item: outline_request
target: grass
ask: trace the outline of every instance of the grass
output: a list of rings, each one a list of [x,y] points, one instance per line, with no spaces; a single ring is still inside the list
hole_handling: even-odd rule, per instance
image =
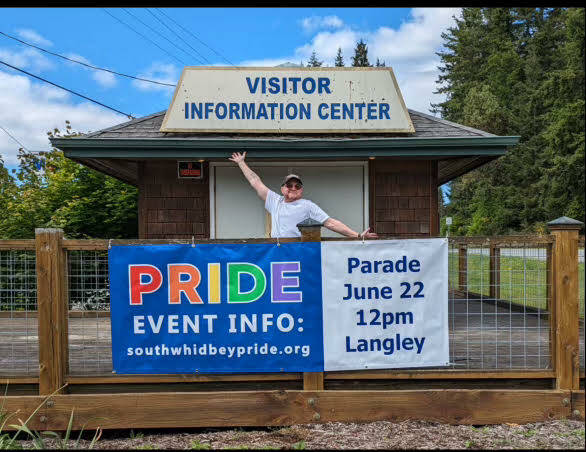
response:
[[[32,440],[32,449],[47,449],[49,445],[45,442],[47,438],[52,438],[57,449],[78,449],[79,445],[85,426],[85,424],[80,431],[77,439],[73,444],[71,441],[71,436],[73,424],[74,411],[72,410],[67,428],[64,434],[57,433],[50,431],[38,432],[29,428],[28,424],[31,420],[49,399],[52,396],[62,389],[61,387],[42,401],[24,422],[18,417],[19,424],[8,424],[8,421],[18,415],[19,411],[9,414],[4,409],[4,405],[8,387],[7,384],[0,408],[0,450],[22,449],[21,443],[17,441],[21,433],[27,435],[29,440]],[[99,427],[95,433],[93,438],[90,443],[86,448],[92,449],[101,436],[102,431]],[[3,431],[7,426],[15,430],[14,434]]]
[[[500,256],[500,299],[507,300],[514,304],[547,310],[547,282],[546,261],[532,257]],[[490,277],[489,256],[478,254],[468,253],[467,262],[467,291],[489,296],[490,284]],[[458,288],[458,253],[449,253],[449,282],[451,287]],[[580,317],[584,319],[584,263],[579,263],[579,289]]]
[[[211,448],[211,446],[209,444],[200,442],[199,440],[193,440],[191,443],[191,449],[198,450],[212,449]]]

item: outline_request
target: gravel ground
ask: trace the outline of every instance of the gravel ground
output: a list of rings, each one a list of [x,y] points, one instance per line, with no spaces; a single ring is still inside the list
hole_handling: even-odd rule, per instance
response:
[[[288,427],[222,429],[160,430],[130,431],[126,430],[106,431],[95,445],[95,449],[585,449],[585,425],[583,421],[569,420],[557,420],[523,425],[507,424],[480,426],[452,425],[419,421],[392,422],[382,421],[361,424],[349,423],[307,424]],[[84,449],[88,447],[90,440],[82,439],[77,447]],[[58,448],[56,443],[47,440],[47,448]],[[29,441],[23,441],[21,446],[28,448],[33,445]],[[70,439],[69,447],[74,447],[74,441]],[[78,435],[74,432],[73,436],[76,440]]]

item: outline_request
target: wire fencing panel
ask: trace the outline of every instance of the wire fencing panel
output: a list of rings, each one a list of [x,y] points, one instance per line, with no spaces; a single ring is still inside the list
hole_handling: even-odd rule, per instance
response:
[[[499,265],[495,266],[494,253],[489,245],[450,238],[448,275],[449,283],[449,327],[451,368],[463,369],[551,369],[550,354],[549,295],[552,291],[548,284],[547,255],[547,244],[519,243],[510,246],[499,244]],[[110,310],[107,250],[68,250],[67,255],[67,269],[69,310],[69,367],[71,375],[92,375],[112,372]],[[38,339],[36,262],[34,249],[10,250],[2,249],[0,253],[0,376],[38,376]],[[584,370],[584,237],[580,241],[578,256],[580,319],[580,367]]]
[[[68,267],[67,271],[69,303],[69,370],[71,375],[84,375],[108,373],[112,371],[111,341],[109,284],[108,273],[108,256],[107,251],[97,250],[92,251],[82,250],[69,250],[67,254]]]
[[[451,240],[449,255],[449,299],[450,345],[451,363],[454,368],[475,369],[550,369],[549,341],[550,337],[548,301],[547,244],[516,243],[514,247],[492,247],[487,244],[464,244],[461,240],[457,242]]]
[[[581,237],[579,242],[578,249],[578,288],[580,296],[580,369],[584,370],[584,237]]]
[[[36,261],[35,251],[27,250],[0,250],[0,375],[22,375],[33,376],[39,374],[37,307]]]

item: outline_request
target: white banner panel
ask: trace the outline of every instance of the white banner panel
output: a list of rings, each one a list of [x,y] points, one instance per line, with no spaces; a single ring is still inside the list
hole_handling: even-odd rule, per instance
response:
[[[330,241],[321,243],[325,371],[346,370],[444,366],[449,364],[448,307],[448,239],[415,239],[411,240],[389,240],[341,242]]]
[[[185,67],[161,127],[161,132],[218,132],[283,133],[381,132],[414,133],[415,131],[394,75],[391,68],[293,68]]]

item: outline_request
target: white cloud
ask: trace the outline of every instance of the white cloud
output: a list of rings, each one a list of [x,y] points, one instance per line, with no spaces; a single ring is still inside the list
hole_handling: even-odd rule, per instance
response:
[[[73,103],[73,96],[59,89],[42,84],[32,82],[28,77],[14,74],[0,70],[0,124],[7,130],[28,149],[37,151],[50,149],[50,144],[47,137],[46,132],[55,128],[63,130],[65,126],[65,120],[69,120],[75,130],[82,132],[94,131],[123,122],[126,118],[87,102],[77,104]],[[14,165],[18,163],[16,156],[20,146],[0,130],[0,153],[3,157],[6,165]]]
[[[36,44],[40,46],[52,46],[53,44],[52,42],[46,39],[39,34],[35,31],[30,29],[20,29],[16,31],[18,35],[25,40],[33,44]]]
[[[334,32],[326,31],[322,31],[315,36],[310,43],[306,44],[295,49],[295,56],[296,60],[300,60],[307,61],[310,57],[312,53],[315,49],[318,59],[324,61],[324,65],[333,66],[335,57],[337,53],[337,49],[341,47],[346,66],[351,65],[351,57],[356,43],[362,35],[348,28],[345,28]]]
[[[149,68],[141,72],[137,77],[174,85],[178,82],[180,74],[180,69],[173,64],[153,63]],[[138,80],[133,80],[132,85],[136,88],[142,91],[161,91],[173,93],[175,87],[155,84]]]
[[[102,87],[107,88],[111,88],[117,85],[118,80],[117,80],[115,75],[111,73],[102,71],[93,71],[92,78],[99,83]]]
[[[114,74],[104,71],[97,70],[85,67],[73,62],[67,62],[67,65],[72,68],[83,69],[91,73],[91,78],[98,83],[101,87],[106,88],[112,88],[118,84],[118,80]],[[69,58],[89,65],[96,66],[86,58],[80,55],[71,53],[64,55]]]
[[[292,61],[308,60],[312,51],[316,50],[317,58],[324,61],[324,65],[333,66],[338,47],[342,49],[345,65],[350,66],[357,41],[363,39],[367,44],[369,60],[373,65],[377,58],[393,68],[407,106],[415,110],[428,112],[430,102],[436,103],[444,99],[434,93],[439,72],[437,68],[440,63],[439,57],[435,54],[443,45],[441,33],[454,24],[452,17],[460,14],[460,8],[413,8],[409,18],[397,28],[381,27],[375,30],[356,30],[347,26],[334,31],[320,31],[306,44],[295,49],[293,56],[287,58]],[[308,27],[314,22],[308,21]]]
[[[46,58],[40,51],[31,48],[27,48],[19,52],[13,52],[9,50],[0,48],[0,59],[11,65],[21,69],[37,73],[54,68],[53,63]]]
[[[339,28],[344,25],[343,21],[337,16],[311,16],[300,20],[300,24],[302,28],[306,33],[310,33],[315,31],[319,29],[330,28]]]

